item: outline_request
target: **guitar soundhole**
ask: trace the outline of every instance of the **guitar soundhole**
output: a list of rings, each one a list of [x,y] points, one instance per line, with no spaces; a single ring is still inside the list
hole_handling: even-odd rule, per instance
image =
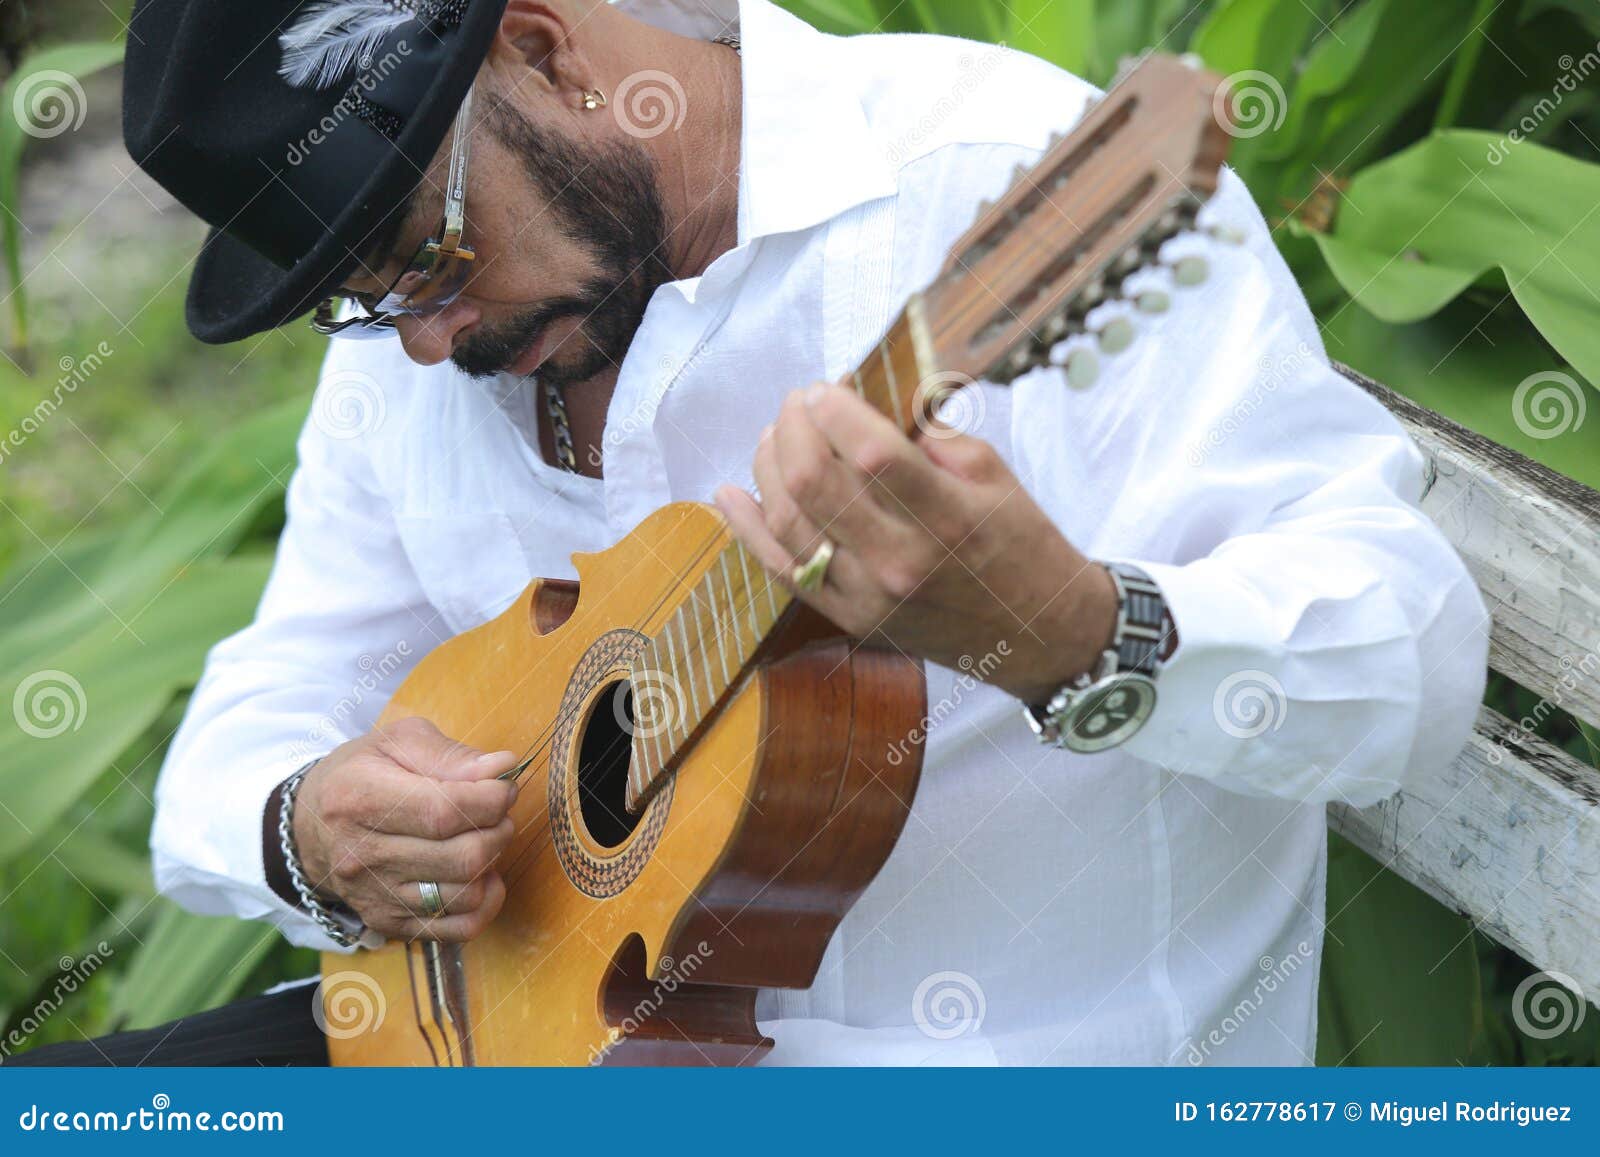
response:
[[[609,849],[622,844],[638,825],[641,816],[631,815],[625,805],[627,776],[632,752],[633,718],[633,698],[630,684],[624,680],[608,686],[597,698],[587,721],[579,750],[577,779],[580,814],[590,837],[601,847]]]

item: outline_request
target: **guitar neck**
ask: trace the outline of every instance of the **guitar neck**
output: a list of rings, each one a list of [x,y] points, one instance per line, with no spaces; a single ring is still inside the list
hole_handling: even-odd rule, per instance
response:
[[[724,530],[705,552],[709,562],[696,581],[677,593],[672,613],[631,666],[630,677],[634,690],[634,751],[627,791],[627,808],[637,815],[672,771],[795,601],[789,589],[770,578],[756,559]],[[920,331],[919,300],[914,300],[844,383],[910,436],[925,427],[931,413],[948,391],[963,384],[964,379],[939,380],[928,373],[928,345]]]

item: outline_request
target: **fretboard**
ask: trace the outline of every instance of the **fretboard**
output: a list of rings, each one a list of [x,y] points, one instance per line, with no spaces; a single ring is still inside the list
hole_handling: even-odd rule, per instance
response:
[[[626,804],[635,814],[677,767],[699,733],[716,712],[795,599],[787,587],[767,573],[749,552],[725,531],[704,557],[710,560],[630,667],[635,715],[633,749]],[[913,302],[858,368],[843,381],[908,434],[918,428],[951,385],[928,378],[925,342],[914,332],[921,319]]]

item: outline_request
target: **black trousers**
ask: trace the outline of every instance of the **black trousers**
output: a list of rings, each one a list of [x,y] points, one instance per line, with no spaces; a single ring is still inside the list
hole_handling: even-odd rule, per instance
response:
[[[266,995],[245,999],[150,1029],[120,1033],[98,1038],[43,1046],[5,1059],[4,1066],[84,1066],[107,1067],[194,1066],[327,1066],[327,1044],[311,1013],[316,985],[309,984]]]

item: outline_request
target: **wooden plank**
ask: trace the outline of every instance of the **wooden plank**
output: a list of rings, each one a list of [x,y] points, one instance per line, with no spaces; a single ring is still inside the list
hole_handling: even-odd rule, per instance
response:
[[[1456,424],[1342,365],[1339,371],[1380,400],[1399,418],[1429,461],[1431,481],[1421,505],[1459,551],[1483,593],[1493,618],[1489,665],[1545,699],[1541,712],[1554,705],[1593,724],[1600,724],[1600,494]]]
[[[1359,810],[1343,805],[1329,805],[1330,826],[1443,903],[1471,918],[1481,929],[1543,969],[1561,971],[1576,980],[1587,997],[1600,1005],[1600,774],[1488,708],[1482,708],[1471,743],[1443,774],[1414,784],[1380,804]]]

